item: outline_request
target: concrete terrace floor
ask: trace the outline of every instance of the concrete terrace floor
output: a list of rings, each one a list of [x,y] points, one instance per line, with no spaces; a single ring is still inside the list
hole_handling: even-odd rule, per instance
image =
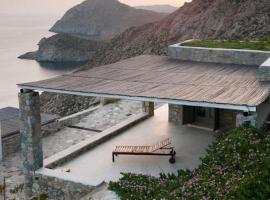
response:
[[[88,179],[95,184],[99,184],[103,181],[117,180],[121,177],[120,172],[127,172],[147,174],[157,176],[162,172],[167,173],[175,173],[177,170],[186,168],[193,169],[197,167],[200,162],[199,158],[205,155],[207,146],[214,141],[214,133],[209,131],[173,124],[168,122],[168,107],[166,104],[155,111],[155,116],[131,128],[120,135],[106,142],[63,165],[62,167],[71,169],[71,173],[76,174]],[[151,145],[171,136],[176,152],[176,164],[169,164],[169,157],[153,156],[133,156],[120,155],[116,157],[115,163],[112,162],[112,150],[117,145]]]

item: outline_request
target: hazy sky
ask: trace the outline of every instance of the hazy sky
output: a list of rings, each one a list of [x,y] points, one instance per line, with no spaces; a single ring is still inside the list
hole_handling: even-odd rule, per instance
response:
[[[25,15],[32,14],[48,14],[48,13],[57,15],[61,15],[67,10],[73,6],[77,4],[82,2],[84,0],[0,0],[0,13],[8,13],[27,14]],[[132,6],[139,5],[143,5],[164,4],[170,4],[174,6],[180,6],[186,1],[190,1],[188,0],[119,0],[122,2],[128,4]]]

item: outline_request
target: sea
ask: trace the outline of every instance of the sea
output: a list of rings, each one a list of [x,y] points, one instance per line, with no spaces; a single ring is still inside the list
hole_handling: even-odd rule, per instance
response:
[[[18,107],[18,94],[19,90],[16,84],[40,80],[50,78],[56,76],[75,70],[78,66],[71,63],[61,63],[57,64],[49,63],[39,63],[35,61],[18,59],[17,57],[27,52],[37,50],[38,46],[37,45],[41,38],[52,36],[54,33],[49,32],[50,27],[55,23],[59,16],[38,15],[4,14],[0,14],[0,108],[11,106],[14,107]]]

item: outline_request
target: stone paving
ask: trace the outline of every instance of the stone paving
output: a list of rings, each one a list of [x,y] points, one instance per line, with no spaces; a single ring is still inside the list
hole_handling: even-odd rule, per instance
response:
[[[134,114],[137,114],[141,112],[141,102],[121,101],[113,104],[109,104],[99,108],[82,120],[76,126],[94,129],[99,130],[104,130],[117,124]],[[46,158],[75,144],[76,144],[98,133],[96,132],[81,130],[67,127],[54,134],[49,135],[43,139],[42,143],[43,143],[44,158]],[[0,186],[3,185],[3,177],[6,177],[7,193],[7,199],[16,199],[23,200],[24,198],[21,192],[15,194],[11,194],[10,190],[23,183],[23,177],[21,169],[21,156],[19,151],[9,157],[4,161],[0,163]],[[0,192],[0,200],[4,198],[3,197]]]

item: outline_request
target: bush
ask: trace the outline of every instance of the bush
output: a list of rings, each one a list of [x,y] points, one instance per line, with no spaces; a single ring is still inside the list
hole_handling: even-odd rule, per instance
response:
[[[146,175],[126,174],[121,174],[124,176],[117,182],[110,182],[109,189],[113,190],[123,199],[205,199],[269,199],[270,197],[270,137],[259,132],[258,130],[247,125],[230,131],[226,133],[218,135],[215,143],[211,145],[207,151],[207,155],[203,158],[200,166],[196,169],[192,171],[188,170],[181,170],[176,174],[161,174],[159,178]]]

